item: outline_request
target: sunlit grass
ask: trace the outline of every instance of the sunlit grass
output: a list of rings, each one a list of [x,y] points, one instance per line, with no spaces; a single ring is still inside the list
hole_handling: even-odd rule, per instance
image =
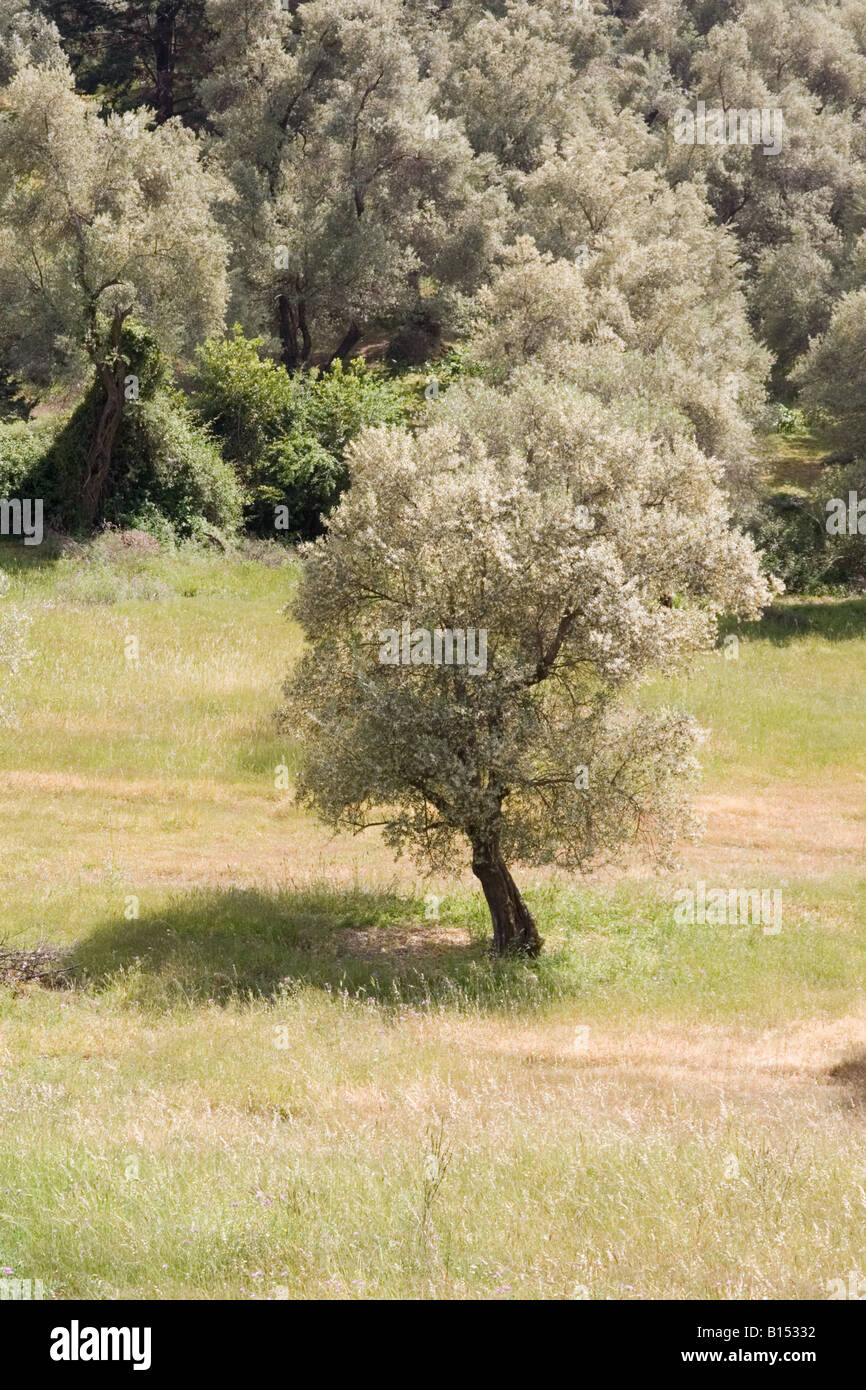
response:
[[[866,1267],[863,1055],[866,981],[862,681],[866,666],[866,605],[857,600],[782,605],[762,625],[739,628],[737,659],[709,654],[684,678],[651,686],[646,698],[682,701],[707,727],[708,844],[678,872],[658,879],[622,876],[585,883],[520,871],[547,945],[537,965],[490,961],[484,908],[469,878],[428,882],[376,840],[330,839],[275,782],[276,767],[294,757],[271,717],[300,638],[284,615],[295,569],[194,551],[38,560],[5,546],[0,559],[14,581],[9,599],[28,610],[33,658],[18,689],[14,723],[0,731],[2,940],[8,947],[48,942],[60,949],[58,987],[0,986],[0,1263],[61,1297],[826,1297],[828,1281]],[[782,931],[770,936],[759,925],[682,925],[673,918],[674,890],[697,879],[741,887],[746,854],[784,898]],[[767,817],[782,804],[801,819],[799,861],[789,862],[786,821],[770,836]],[[719,833],[713,797],[741,808]],[[840,807],[830,833],[813,818]]]
[[[764,467],[764,480],[769,487],[776,488],[808,490],[818,481],[823,463],[832,454],[832,446],[826,431],[803,427],[790,434],[772,433],[763,437],[761,442]]]
[[[866,785],[866,743],[862,731],[863,688],[866,665],[866,599],[785,599],[760,623],[730,627],[728,637],[737,641],[699,659],[684,677],[651,686],[651,698],[685,704],[712,734],[703,759],[708,784],[733,788],[770,780],[832,785],[839,778]]]

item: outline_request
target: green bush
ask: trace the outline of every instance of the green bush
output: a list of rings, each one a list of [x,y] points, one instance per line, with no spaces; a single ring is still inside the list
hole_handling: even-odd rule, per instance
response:
[[[326,371],[308,373],[301,426],[341,460],[349,443],[363,428],[404,422],[407,410],[406,395],[400,383],[367,367],[362,359],[353,359],[347,368],[338,360]]]
[[[199,417],[221,441],[225,457],[234,462],[247,495],[245,516],[248,529],[261,536],[274,533],[276,507],[288,508],[287,538],[311,538],[321,530],[320,517],[331,509],[349,480],[344,456],[349,443],[364,427],[404,421],[409,408],[405,387],[357,359],[344,368],[338,360],[327,370],[291,374],[264,356],[262,339],[247,339],[236,324],[231,338],[209,340],[199,349],[191,397]]]
[[[780,403],[777,407],[776,430],[780,435],[791,436],[801,432],[805,427],[805,419],[801,410]]]
[[[273,440],[290,431],[301,409],[302,383],[272,361],[262,356],[263,339],[245,339],[239,324],[235,325],[232,338],[208,340],[199,348],[191,398],[198,415],[222,442],[224,455],[242,467],[259,460]]]
[[[763,555],[765,569],[781,578],[789,592],[800,593],[812,592],[825,586],[830,557],[823,520],[813,496],[780,491],[768,498],[757,508],[749,530]]]
[[[23,495],[26,484],[33,473],[39,460],[49,445],[53,434],[53,426],[45,421],[30,425],[22,421],[0,422],[0,496]],[[32,493],[31,496],[41,496],[41,493]]]
[[[861,589],[866,587],[866,533],[849,534],[847,512],[848,494],[854,492],[859,500],[866,502],[866,462],[857,462],[852,465],[825,468],[817,484],[807,493],[780,492],[767,499],[757,511],[749,529],[763,555],[766,569],[782,578],[791,593],[807,593],[832,588]],[[828,531],[828,501],[840,498],[845,508],[845,529],[838,536]],[[866,532],[865,516],[862,523]]]
[[[23,382],[0,366],[0,420],[8,421],[17,420],[26,420],[39,398],[26,388]]]
[[[275,442],[267,452],[262,464],[261,480],[256,493],[257,510],[252,519],[256,530],[261,533],[273,528],[277,518],[277,530],[294,539],[313,537],[321,530],[321,516],[326,515],[335,504],[348,482],[348,469],[344,461],[325,448],[309,432],[297,431]],[[286,507],[288,526],[278,525],[282,518],[276,509],[281,506]]]
[[[167,365],[149,333],[138,324],[125,325],[122,350],[131,374],[138,376],[139,399],[126,402],[112,453],[111,468],[97,522],[120,527],[144,527],[159,531],[161,517],[176,537],[196,537],[214,530],[232,533],[242,523],[242,494],[233,468],[224,461],[217,443],[198,423],[180,393],[166,385]],[[95,382],[40,457],[32,460],[26,483],[33,495],[43,497],[47,522],[58,529],[80,534],[86,527],[81,501],[89,447],[103,404],[102,388]]]
[[[118,526],[156,530],[155,514],[166,519],[179,538],[200,537],[213,530],[230,534],[240,527],[243,517],[243,494],[234,470],[224,458],[216,441],[198,425],[183,397],[177,392],[163,388],[151,399],[128,405],[113,459],[115,482],[105,519]]]

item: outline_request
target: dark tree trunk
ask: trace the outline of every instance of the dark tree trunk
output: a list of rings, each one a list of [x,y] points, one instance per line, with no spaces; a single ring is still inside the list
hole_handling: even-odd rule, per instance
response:
[[[175,56],[174,50],[175,28],[178,7],[176,3],[166,2],[157,5],[153,38],[156,73],[156,115],[157,123],[162,123],[174,116],[174,78]]]
[[[281,361],[288,372],[294,372],[301,364],[301,356],[298,344],[299,321],[297,308],[287,294],[280,292],[276,300],[278,331],[281,345]]]
[[[362,335],[360,327],[357,322],[353,321],[348,330],[333,354],[329,361],[329,365],[338,359],[345,362],[353,349],[360,340]]]
[[[126,362],[120,357],[120,351],[124,314],[117,310],[112,321],[109,359],[97,365],[97,379],[102,387],[104,397],[100,413],[88,451],[86,472],[82,486],[82,510],[88,526],[93,527],[99,516],[111,466],[112,451],[123,414]]]
[[[497,955],[516,953],[534,957],[538,955],[543,943],[532,915],[524,902],[504,861],[497,850],[477,851],[473,853],[472,869],[481,884],[491,916],[493,927],[493,948]]]
[[[303,360],[305,364],[309,361],[312,349],[312,344],[306,314],[306,305],[303,300],[299,300],[297,308],[298,325],[300,330],[302,342]]]
[[[87,470],[82,489],[83,513],[88,526],[93,527],[97,521],[110,471],[112,450],[122,416],[124,400],[123,367],[115,368],[107,366],[99,369],[99,377],[104,393],[104,401],[88,453]]]

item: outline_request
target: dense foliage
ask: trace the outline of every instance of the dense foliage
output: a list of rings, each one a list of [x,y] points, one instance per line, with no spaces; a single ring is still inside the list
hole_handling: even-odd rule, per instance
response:
[[[312,537],[321,529],[320,516],[329,511],[349,479],[344,455],[349,442],[365,427],[402,421],[406,413],[406,394],[397,383],[365,367],[363,360],[355,358],[345,370],[339,359],[328,369],[290,374],[262,354],[262,339],[246,339],[238,325],[230,339],[210,339],[200,348],[190,391],[199,416],[222,442],[225,457],[234,463],[247,495],[246,516],[249,527],[261,534],[271,534],[275,527],[293,539]]]
[[[167,384],[168,366],[150,333],[137,324],[126,322],[120,344],[126,371],[136,382],[136,398],[126,401],[111,458],[111,466],[96,523],[137,528],[157,514],[179,536],[203,536],[212,531],[234,533],[241,522],[242,492],[232,467],[225,461],[217,444],[194,418],[183,396]],[[89,443],[104,402],[101,384],[96,381],[45,449],[38,449],[38,436],[26,435],[18,447],[28,466],[18,465],[17,489],[44,500],[46,522],[57,529],[75,532],[86,530],[90,520],[82,505],[83,483],[87,473]],[[23,439],[19,431],[4,449],[11,466],[16,462],[14,441]]]
[[[170,0],[0,0],[0,405],[7,417],[59,392],[86,392],[75,426],[86,455],[80,523],[126,513],[137,486],[112,459],[126,402],[121,338],[128,319],[145,325],[192,386],[196,407],[246,490],[246,525],[268,533],[278,512],[289,536],[311,535],[347,482],[345,446],[363,427],[406,419],[399,373],[420,368],[474,333],[480,372],[502,373],[502,345],[484,341],[482,327],[497,270],[512,266],[499,291],[530,295],[550,264],[559,266],[548,336],[569,359],[566,374],[630,425],[660,439],[688,438],[721,463],[736,517],[797,543],[783,504],[758,518],[755,432],[766,427],[765,392],[824,414],[837,457],[854,461],[866,452],[860,371],[866,268],[866,14],[862,0],[580,0],[495,0],[483,7],[472,0]],[[377,344],[385,369],[338,373],[360,343]],[[221,339],[226,310],[241,333]]]

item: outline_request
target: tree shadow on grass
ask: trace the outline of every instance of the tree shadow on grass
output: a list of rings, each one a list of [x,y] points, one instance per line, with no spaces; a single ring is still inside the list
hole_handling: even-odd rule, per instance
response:
[[[47,532],[41,544],[33,546],[26,545],[19,539],[0,538],[0,571],[10,575],[46,570],[52,570],[63,557],[67,541],[53,532]]]
[[[480,930],[467,930],[465,914],[450,922],[444,907],[441,922],[425,919],[425,901],[389,890],[373,891],[324,885],[272,893],[255,890],[193,890],[152,914],[130,921],[122,918],[104,923],[73,947],[64,963],[64,974],[74,987],[116,992],[131,1003],[168,1009],[184,1002],[197,1004],[273,998],[288,989],[310,986],[396,1006],[458,1001],[497,1008],[524,988],[537,1002],[538,984],[526,962],[492,962]]]
[[[730,624],[730,630],[738,632],[743,636],[768,640],[780,647],[809,636],[817,636],[834,643],[853,640],[866,636],[866,598],[845,598],[832,600],[808,600],[774,605],[767,609],[761,620],[755,624]]]
[[[845,1089],[844,1106],[866,1114],[866,1052],[860,1052],[850,1056],[831,1068],[828,1074],[832,1081]]]

